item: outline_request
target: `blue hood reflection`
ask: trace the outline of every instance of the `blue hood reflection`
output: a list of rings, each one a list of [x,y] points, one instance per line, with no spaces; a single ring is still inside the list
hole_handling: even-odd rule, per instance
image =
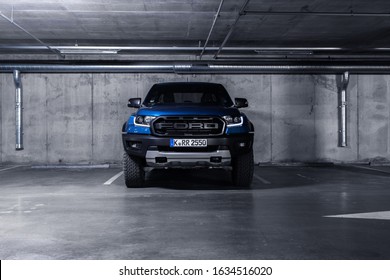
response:
[[[137,115],[147,116],[191,116],[195,115],[210,116],[223,116],[227,115],[238,116],[240,115],[238,109],[232,107],[228,108],[220,106],[214,106],[187,104],[160,104],[150,107],[143,107],[138,110]]]

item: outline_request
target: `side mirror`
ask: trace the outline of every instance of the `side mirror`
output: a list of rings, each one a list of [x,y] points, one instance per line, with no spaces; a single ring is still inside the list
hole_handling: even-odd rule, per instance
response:
[[[128,107],[133,108],[140,108],[141,106],[141,98],[130,98],[128,101]]]
[[[248,102],[246,98],[235,98],[235,104],[237,108],[243,108],[248,107]]]

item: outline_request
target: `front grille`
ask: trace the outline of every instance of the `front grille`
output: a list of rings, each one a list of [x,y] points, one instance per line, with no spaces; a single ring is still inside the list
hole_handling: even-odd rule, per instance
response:
[[[159,136],[215,136],[222,135],[224,131],[225,127],[225,122],[221,118],[217,117],[187,117],[159,117],[154,120],[152,124],[152,134]]]

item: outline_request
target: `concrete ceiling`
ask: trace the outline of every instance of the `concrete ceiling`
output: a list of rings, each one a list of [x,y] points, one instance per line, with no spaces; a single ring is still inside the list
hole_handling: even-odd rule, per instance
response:
[[[0,20],[0,53],[25,53],[29,52],[48,53],[51,52],[19,27],[21,27],[53,49],[61,47],[78,46],[99,48],[111,46],[121,53],[121,47],[195,47],[185,52],[195,56],[199,54],[210,31],[220,0],[78,0],[0,0],[0,10],[3,16]],[[234,23],[246,0],[224,0],[220,14],[211,35],[206,54],[213,56],[226,38],[226,45],[219,55],[266,55],[278,48],[307,48],[317,54],[375,54],[389,51],[390,43],[390,13],[390,1],[386,0],[266,0],[251,0],[245,8],[236,25]],[[146,50],[141,49],[136,52],[131,49],[126,51],[140,54],[151,53],[155,54],[166,53],[170,51]],[[250,49],[242,50],[229,51],[229,47],[244,47]],[[87,55],[89,50],[76,50]],[[231,37],[226,37],[231,29]],[[18,26],[8,20],[13,20]]]

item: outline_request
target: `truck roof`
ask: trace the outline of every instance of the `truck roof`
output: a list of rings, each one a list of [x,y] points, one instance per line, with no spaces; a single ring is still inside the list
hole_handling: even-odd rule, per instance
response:
[[[223,85],[219,83],[205,82],[165,82],[161,83],[157,83],[153,85],[156,86],[174,86],[187,85],[191,85],[208,86],[206,85],[215,86],[221,86]]]

